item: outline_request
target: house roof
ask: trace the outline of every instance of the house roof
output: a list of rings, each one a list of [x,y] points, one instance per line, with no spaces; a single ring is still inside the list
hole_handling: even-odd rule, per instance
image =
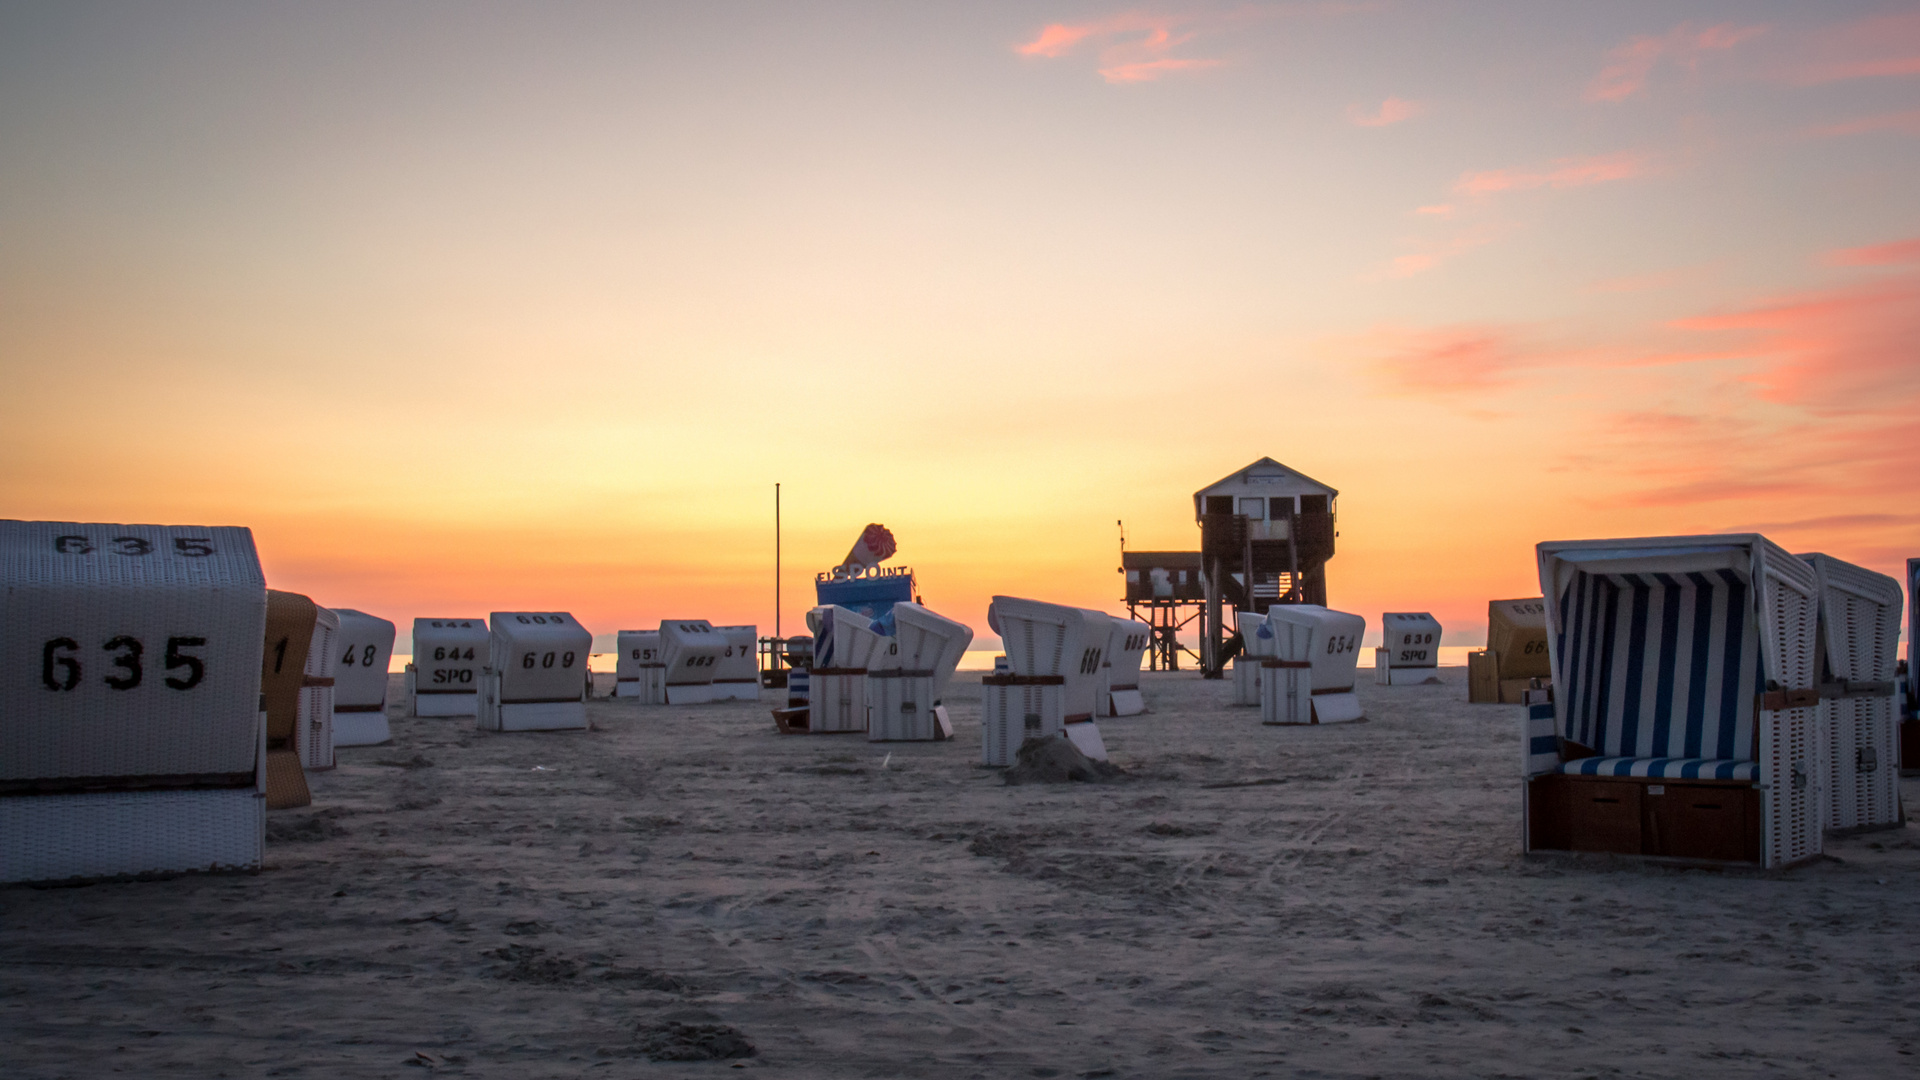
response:
[[[1329,486],[1265,456],[1233,472],[1196,492],[1195,497],[1197,503],[1199,499],[1209,493],[1225,487],[1246,484],[1248,475],[1257,470],[1264,474],[1275,474],[1295,478],[1336,498],[1339,492]]]

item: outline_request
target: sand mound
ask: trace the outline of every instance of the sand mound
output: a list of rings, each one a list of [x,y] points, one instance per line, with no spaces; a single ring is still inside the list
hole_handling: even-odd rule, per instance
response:
[[[1057,736],[1041,739],[1028,739],[1019,749],[1016,763],[1005,771],[1003,778],[1006,784],[1085,782],[1104,783],[1122,779],[1127,775],[1124,770],[1107,762],[1097,762],[1087,757],[1081,750],[1065,737]]]
[[[756,1048],[735,1029],[727,1025],[669,1022],[658,1026],[643,1027],[639,1033],[639,1051],[654,1061],[689,1061],[720,1060],[755,1056]]]

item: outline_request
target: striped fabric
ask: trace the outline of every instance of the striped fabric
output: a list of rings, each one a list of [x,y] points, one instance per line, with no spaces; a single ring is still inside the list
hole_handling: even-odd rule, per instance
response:
[[[1721,759],[1675,758],[1590,757],[1563,763],[1558,771],[1567,775],[1633,777],[1677,779],[1707,779],[1757,781],[1759,777],[1759,762]]]
[[[1554,704],[1549,703],[1527,705],[1528,714],[1523,759],[1523,776],[1534,776],[1557,771],[1560,766]]]
[[[1554,644],[1560,671],[1556,699],[1565,738],[1612,758],[1754,761],[1756,696],[1763,686],[1751,585],[1738,572],[1722,569],[1687,573],[1577,574],[1559,598],[1561,623]]]
[[[1906,565],[1907,573],[1908,628],[1907,633],[1908,675],[1907,695],[1910,701],[1920,705],[1920,650],[1916,650],[1915,642],[1920,640],[1920,558],[1909,558]],[[1920,710],[1912,715],[1920,718]]]

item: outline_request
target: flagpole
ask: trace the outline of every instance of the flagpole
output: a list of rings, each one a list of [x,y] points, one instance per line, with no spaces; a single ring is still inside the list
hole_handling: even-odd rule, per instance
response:
[[[775,488],[776,534],[775,635],[777,641],[780,637],[781,591],[780,593],[781,555],[780,483],[776,482]]]

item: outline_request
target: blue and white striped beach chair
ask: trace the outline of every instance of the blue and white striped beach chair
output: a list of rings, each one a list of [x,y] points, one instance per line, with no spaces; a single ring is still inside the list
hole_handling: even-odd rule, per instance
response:
[[[1787,865],[1820,853],[1822,762],[1816,722],[1815,619],[1817,585],[1812,568],[1759,535],[1545,542],[1537,548],[1548,621],[1554,692],[1550,732],[1544,708],[1535,705],[1525,738],[1528,850],[1590,850]]]

